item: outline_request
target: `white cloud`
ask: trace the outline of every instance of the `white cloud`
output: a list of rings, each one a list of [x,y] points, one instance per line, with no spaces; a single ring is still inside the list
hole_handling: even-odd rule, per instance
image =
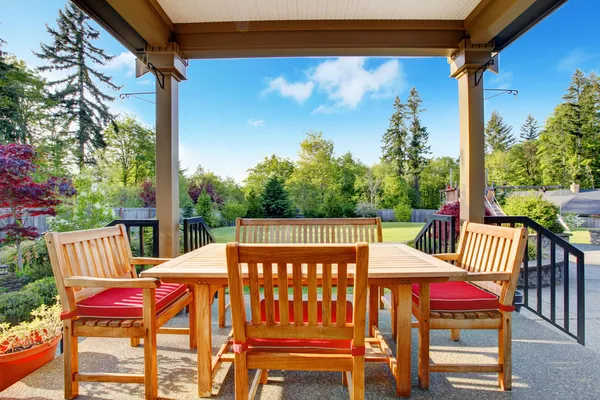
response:
[[[397,60],[389,60],[374,69],[369,70],[365,68],[366,57],[349,57],[326,61],[317,66],[311,77],[317,84],[319,88],[325,91],[330,99],[337,106],[355,109],[367,94],[382,96],[387,96],[404,84],[404,78],[401,65]]]
[[[155,81],[151,79],[145,79],[141,80],[137,80],[136,83],[140,85],[154,85],[155,83]]]
[[[324,104],[321,104],[311,112],[311,115],[318,114],[330,114],[335,111],[335,108],[331,106],[328,106]]]
[[[251,118],[251,119],[248,120],[248,124],[253,125],[251,126],[258,127],[266,125],[264,120],[255,120]]]
[[[375,68],[367,69],[365,65],[368,58],[362,57],[346,57],[326,60],[307,72],[307,80],[302,82],[289,83],[283,76],[270,80],[265,93],[276,91],[282,96],[295,98],[298,102],[303,102],[311,96],[315,88],[326,94],[329,103],[319,105],[311,114],[328,114],[341,109],[355,109],[368,94],[374,98],[379,98],[393,96],[406,87],[406,81],[401,62],[397,60],[388,60]]]
[[[269,80],[267,89],[265,89],[264,93],[277,92],[283,97],[290,97],[301,103],[308,99],[311,95],[315,85],[313,81],[290,83],[282,76],[276,78]]]
[[[557,68],[560,70],[572,72],[577,68],[581,68],[583,63],[587,62],[591,59],[595,58],[594,54],[587,52],[580,48],[575,48],[570,51],[563,57],[558,61]]]
[[[103,70],[112,71],[120,71],[124,69],[126,70],[125,75],[128,76],[133,76],[135,71],[135,55],[128,51],[124,51],[118,55],[113,58],[110,62],[100,68]]]

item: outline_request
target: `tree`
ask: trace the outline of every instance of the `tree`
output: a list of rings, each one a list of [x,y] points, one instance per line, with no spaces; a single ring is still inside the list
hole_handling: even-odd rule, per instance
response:
[[[403,177],[405,170],[405,166],[407,155],[407,150],[408,132],[406,128],[406,110],[407,106],[401,102],[400,98],[397,96],[394,102],[394,112],[390,118],[389,127],[383,136],[382,143],[383,160],[396,165],[397,177]]]
[[[423,169],[421,176],[420,189],[420,207],[427,209],[438,209],[440,205],[440,190],[444,189],[450,184],[451,177],[454,184],[458,183],[459,173],[459,163],[457,158],[449,157],[437,157],[428,160],[427,164]]]
[[[8,220],[0,229],[5,236],[1,241],[15,244],[17,249],[19,270],[22,270],[23,264],[21,248],[21,241],[28,239],[36,239],[39,235],[38,229],[33,226],[25,226],[26,218],[42,215],[56,215],[55,207],[60,204],[59,196],[73,196],[75,192],[70,180],[53,177],[41,182],[34,181],[33,176],[37,167],[34,162],[36,156],[32,146],[20,144],[9,144],[0,146],[0,209],[9,209],[4,214],[0,214],[0,220]]]
[[[13,86],[9,84],[9,75],[14,70],[15,66],[9,63],[7,54],[2,51],[2,47],[6,42],[0,39],[0,143],[4,143],[13,142],[12,138],[15,130],[15,119],[17,103],[17,96]]]
[[[97,70],[92,66],[102,66],[114,59],[92,43],[99,38],[100,33],[89,24],[90,18],[73,4],[69,3],[64,10],[59,10],[58,29],[47,27],[48,32],[53,39],[53,43],[49,45],[41,43],[41,52],[35,54],[41,59],[47,61],[48,65],[40,67],[40,71],[65,71],[68,76],[54,81],[48,82],[48,86],[55,89],[51,96],[61,105],[62,111],[70,124],[75,124],[72,132],[76,139],[78,147],[75,153],[81,170],[85,164],[94,164],[93,151],[106,146],[102,133],[106,125],[113,118],[106,103],[115,99],[98,88],[98,83],[103,84],[114,90],[120,89],[112,82],[112,78]]]
[[[291,196],[296,204],[306,216],[316,217],[322,213],[322,209],[325,199],[326,192],[336,191],[340,191],[339,172],[339,168],[336,160],[334,156],[334,145],[332,141],[324,139],[321,132],[308,132],[305,140],[300,143],[299,157],[296,168],[289,179],[288,184]]]
[[[156,207],[156,188],[151,180],[147,180],[142,183],[140,192],[139,197],[142,202],[143,206],[147,208]]]
[[[247,206],[247,211],[245,215],[246,218],[264,218],[264,212],[259,195],[254,191],[250,190],[246,196]]]
[[[521,126],[520,131],[521,132],[520,136],[523,141],[536,141],[539,137],[539,124],[531,114],[529,114],[526,119],[523,125]]]
[[[284,187],[282,181],[275,177],[271,177],[266,183],[261,196],[261,204],[263,208],[265,218],[289,218],[294,216],[292,204]]]
[[[111,123],[104,133],[106,141],[107,147],[104,152],[104,156],[110,166],[110,169],[118,174],[120,183],[125,187],[132,186],[138,186],[144,181],[152,178],[155,174],[155,135],[154,131],[142,125],[133,116],[126,116]]]
[[[210,197],[205,190],[201,194],[198,198],[196,206],[196,213],[203,218],[205,222],[208,226],[214,226],[213,209],[213,203]]]
[[[247,171],[248,175],[244,182],[246,191],[253,190],[257,192],[260,192],[268,179],[272,176],[274,176],[283,181],[284,183],[288,181],[295,169],[295,165],[290,159],[278,157],[274,154],[270,157],[266,157],[252,168]]]
[[[419,115],[426,110],[421,108],[422,101],[417,90],[414,86],[410,92],[407,102],[407,115],[410,121],[409,128],[410,138],[407,151],[407,162],[408,172],[413,183],[413,187],[418,194],[419,190],[419,183],[423,169],[427,163],[426,155],[430,153],[430,146],[427,145],[429,134],[426,127],[422,125]]]
[[[369,204],[375,207],[377,206],[381,184],[381,177],[375,176],[372,168],[366,168],[364,174],[356,181],[356,185],[359,192],[361,192],[360,200]]]
[[[506,151],[517,141],[512,134],[512,127],[506,124],[496,109],[491,113],[491,116],[486,125],[485,130],[486,149],[488,154],[492,153],[497,150]]]

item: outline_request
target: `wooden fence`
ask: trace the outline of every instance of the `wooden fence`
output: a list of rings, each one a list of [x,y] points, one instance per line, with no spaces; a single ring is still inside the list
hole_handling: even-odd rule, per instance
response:
[[[127,208],[121,207],[113,209],[115,217],[115,219],[134,220],[139,220],[155,218],[156,216],[156,208]],[[48,231],[47,218],[46,214],[41,216],[29,217],[25,219],[25,226],[33,226],[37,228],[39,233],[43,233]],[[10,218],[0,222],[3,225],[13,223],[14,219]],[[0,209],[0,214],[8,213],[11,211],[7,209]],[[3,239],[4,235],[0,233],[0,239]]]
[[[411,216],[411,222],[424,222],[430,218],[434,213],[435,215],[436,210],[418,209],[414,209]],[[381,209],[377,211],[377,215],[381,218],[383,222],[388,222],[395,221],[394,210],[392,209]]]

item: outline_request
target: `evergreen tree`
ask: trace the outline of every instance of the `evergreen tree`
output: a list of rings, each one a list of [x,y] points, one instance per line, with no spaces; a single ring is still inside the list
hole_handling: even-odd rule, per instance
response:
[[[245,217],[248,218],[264,218],[264,211],[259,197],[254,190],[250,190],[250,191],[246,197],[247,205],[247,209]]]
[[[497,110],[494,110],[486,125],[485,129],[486,149],[490,154],[497,150],[506,151],[517,141],[512,134],[512,127],[505,123],[503,119],[500,115]]]
[[[419,182],[423,169],[427,163],[426,155],[430,153],[430,146],[427,145],[429,134],[426,127],[422,125],[419,115],[426,110],[421,108],[422,101],[417,90],[414,86],[410,92],[407,102],[408,116],[410,120],[409,130],[410,134],[410,138],[407,152],[408,166],[408,173],[412,180],[416,194],[419,190]]]
[[[209,195],[204,190],[199,197],[196,206],[196,211],[197,215],[203,218],[205,222],[208,226],[213,226],[213,203]]]
[[[100,32],[94,29],[89,23],[90,18],[74,5],[69,3],[64,10],[59,10],[58,29],[47,27],[48,32],[53,39],[52,45],[41,44],[41,52],[36,55],[50,64],[40,67],[40,71],[65,71],[68,75],[64,78],[49,82],[49,87],[55,88],[52,97],[59,102],[68,122],[75,129],[71,133],[75,136],[78,147],[75,153],[81,169],[87,163],[94,165],[93,150],[106,147],[102,132],[112,118],[107,103],[115,99],[106,94],[98,87],[98,83],[104,84],[116,91],[120,88],[112,83],[112,78],[93,68],[94,65],[103,66],[114,58],[94,45],[93,41],[98,40]]]
[[[277,177],[271,177],[266,183],[261,196],[261,202],[264,212],[264,216],[267,218],[289,218],[294,216],[294,213],[291,202],[289,199],[288,194],[284,187],[282,182]]]
[[[407,106],[401,102],[400,98],[397,96],[394,102],[394,112],[390,118],[390,122],[389,127],[383,136],[382,143],[383,160],[392,163],[396,166],[398,177],[403,177],[405,172],[405,166],[407,155],[407,146],[408,132],[406,128],[406,110]]]
[[[9,82],[9,75],[15,68],[15,66],[8,62],[7,54],[2,51],[2,47],[6,42],[0,39],[0,143],[5,143],[14,142],[13,137],[15,129],[15,123],[17,111],[17,95],[13,86]]]
[[[537,140],[539,136],[539,125],[537,121],[530,113],[526,119],[524,124],[521,127],[520,132],[521,132],[520,136],[523,141],[530,141]]]

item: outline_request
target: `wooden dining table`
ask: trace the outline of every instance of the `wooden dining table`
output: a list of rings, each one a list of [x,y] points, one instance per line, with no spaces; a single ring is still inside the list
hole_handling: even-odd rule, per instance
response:
[[[465,279],[467,275],[466,271],[400,243],[371,243],[369,247],[369,284],[392,290],[396,298],[396,362],[391,369],[396,381],[396,391],[398,397],[411,397],[411,339],[412,317],[412,284],[420,284],[420,308],[427,316],[429,308],[429,285],[433,283]],[[197,327],[198,397],[210,397],[212,393],[213,367],[218,363],[213,363],[211,305],[217,290],[227,285],[227,268],[225,244],[210,244],[142,272],[140,276],[158,278],[164,282],[189,284],[194,293],[195,311],[195,322]],[[378,291],[374,290],[369,296],[369,334],[372,326],[378,326],[378,312],[379,304]],[[424,318],[419,325],[424,351],[429,342],[427,325],[429,320]],[[429,367],[429,363],[420,363],[418,367],[419,377],[424,376]],[[348,265],[349,275],[352,275],[352,266]]]

